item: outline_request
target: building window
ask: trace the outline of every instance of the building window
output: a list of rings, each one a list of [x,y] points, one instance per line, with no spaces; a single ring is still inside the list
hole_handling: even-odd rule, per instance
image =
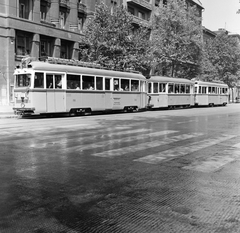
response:
[[[29,9],[31,8],[30,5],[30,0],[19,0],[19,16],[20,18],[29,19],[31,10]]]
[[[64,29],[65,28],[66,18],[66,12],[64,11],[60,11],[60,20],[59,18],[60,24],[60,28]]]
[[[40,14],[41,20],[45,21],[47,16],[48,9],[47,2],[42,0],[41,2],[40,9]]]
[[[142,19],[145,19],[145,13],[144,13],[140,11],[138,13],[138,17]]]
[[[81,33],[83,31],[83,27],[85,19],[83,14],[78,14],[78,29]]]
[[[61,47],[60,54],[60,58],[69,59],[73,58],[72,57],[73,46],[73,42],[68,41],[64,40],[61,40]]]
[[[114,0],[111,0],[111,12],[115,11],[114,10],[115,7],[116,9],[117,4],[118,3]]]
[[[134,15],[134,8],[130,7],[128,7],[128,12],[133,15]]]
[[[39,57],[48,56],[52,57],[53,53],[54,41],[53,43],[54,39],[53,38],[44,36],[40,36],[40,42]]]
[[[15,51],[16,55],[22,55],[20,56],[30,55],[31,53],[31,44],[33,36],[32,34],[20,31],[16,31],[16,43]]]

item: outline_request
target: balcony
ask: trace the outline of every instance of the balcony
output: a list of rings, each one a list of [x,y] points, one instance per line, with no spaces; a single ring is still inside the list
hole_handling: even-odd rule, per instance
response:
[[[65,8],[69,10],[70,8],[70,1],[68,0],[60,0],[60,7],[61,7]]]
[[[51,4],[51,0],[41,0],[41,4],[42,2],[45,3],[49,8]]]
[[[125,0],[129,3],[131,3],[135,5],[141,6],[141,7],[146,9],[150,11],[152,10],[152,4],[148,2],[150,1],[144,0]]]
[[[79,3],[78,6],[78,12],[85,14],[87,12],[87,8],[85,4],[81,3]]]
[[[132,14],[133,18],[133,23],[140,25],[142,25],[146,27],[150,27],[150,20],[146,20],[133,15]]]

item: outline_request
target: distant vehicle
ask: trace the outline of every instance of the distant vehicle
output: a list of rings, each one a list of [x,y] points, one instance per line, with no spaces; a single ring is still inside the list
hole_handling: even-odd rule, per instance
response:
[[[14,108],[15,113],[22,115],[29,114],[41,114],[68,113],[71,115],[79,115],[85,113],[90,113],[96,111],[113,111],[117,110],[124,111],[136,111],[145,108],[147,104],[146,89],[146,79],[142,74],[136,73],[107,70],[96,66],[95,68],[83,67],[92,65],[90,64],[62,59],[52,59],[44,62],[38,61],[30,61],[15,69],[14,75],[15,77],[14,90],[15,104]]]
[[[223,106],[227,105],[229,96],[229,89],[228,85],[223,83],[224,82],[211,82],[195,81],[195,98],[194,103],[195,101],[195,106],[218,106],[223,105]]]
[[[148,107],[152,109],[157,108],[167,108],[172,109],[178,107],[182,107],[184,108],[189,107],[193,107],[194,105],[194,82],[190,80],[186,79],[178,78],[174,78],[159,76],[152,76],[148,81]]]

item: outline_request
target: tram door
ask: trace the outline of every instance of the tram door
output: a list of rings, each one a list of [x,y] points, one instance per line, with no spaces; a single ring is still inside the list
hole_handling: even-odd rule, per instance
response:
[[[55,112],[55,104],[54,91],[53,87],[54,81],[53,75],[49,74],[47,74],[46,77],[46,112]]]
[[[147,85],[145,81],[140,81],[140,93],[141,91],[140,96],[140,108],[145,108],[147,104],[146,99],[146,94],[145,96],[146,89],[146,85]]]
[[[63,75],[59,74],[55,74],[54,76],[55,80],[55,90],[54,94],[55,100],[55,111],[58,112],[64,112],[66,111],[65,96],[66,93],[63,88],[64,88],[63,83]]]
[[[111,89],[111,79],[109,78],[105,78],[105,109],[112,109],[113,107],[113,97]]]
[[[48,74],[46,76],[46,111],[49,112],[62,112],[66,111],[65,106],[65,93],[62,88],[62,75],[58,75]]]

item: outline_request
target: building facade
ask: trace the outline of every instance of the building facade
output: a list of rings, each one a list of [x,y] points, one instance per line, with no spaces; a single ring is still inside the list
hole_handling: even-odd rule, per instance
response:
[[[26,55],[37,58],[47,56],[51,57],[71,59],[79,59],[79,42],[83,35],[82,31],[87,18],[94,14],[96,4],[103,2],[108,6],[113,7],[119,4],[123,4],[134,17],[134,23],[136,26],[142,23],[150,26],[155,7],[162,3],[166,3],[168,0],[53,0],[1,0],[0,7],[0,51],[1,55],[0,60],[0,105],[11,105],[13,102],[13,73],[15,67]],[[186,0],[191,4],[196,4],[201,14],[202,8],[200,2],[195,0]]]
[[[2,0],[0,6],[0,42],[2,46],[0,48],[1,55],[0,76],[0,105],[10,105],[13,101],[13,72],[16,64],[20,62],[23,57],[27,55],[38,58],[42,56],[46,56],[71,59],[78,59],[79,49],[79,41],[82,34],[82,29],[85,21],[89,13],[90,13],[84,1],[74,0],[57,0],[53,1],[49,0],[16,0],[12,1],[6,0]]]

